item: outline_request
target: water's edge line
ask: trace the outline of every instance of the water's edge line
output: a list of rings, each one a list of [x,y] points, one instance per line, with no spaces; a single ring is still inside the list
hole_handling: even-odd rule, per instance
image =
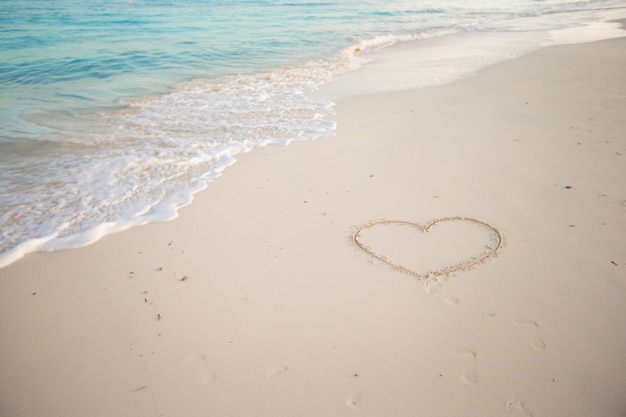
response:
[[[237,161],[236,156],[270,145],[276,145],[285,146],[295,141],[310,141],[334,135],[336,125],[331,128],[332,133],[328,135],[321,135],[311,138],[297,138],[284,142],[253,144],[249,144],[233,150],[224,154],[226,162],[216,167],[207,177],[202,179],[201,185],[189,189],[188,200],[173,207],[169,216],[159,216],[153,213],[115,223],[114,222],[102,223],[92,229],[75,235],[69,236],[62,240],[74,242],[66,245],[61,244],[51,249],[42,249],[41,246],[55,238],[61,231],[48,236],[29,240],[15,247],[0,255],[0,269],[7,267],[31,254],[39,252],[52,252],[71,249],[76,249],[90,245],[109,235],[147,224],[170,221],[177,218],[181,209],[193,203],[196,194],[206,189],[210,183],[221,176],[225,170]],[[607,21],[620,25],[623,32],[622,36],[615,36],[603,39],[577,42],[572,44],[568,43],[541,46],[509,59],[504,59],[482,68],[478,72],[469,74],[465,77],[452,81],[448,84],[469,79],[483,72],[489,68],[507,61],[515,60],[543,49],[571,45],[601,42],[626,36],[626,17]],[[416,42],[421,39],[399,39],[381,48],[388,48],[401,43]],[[330,102],[333,105],[350,97],[341,97]],[[364,94],[365,95],[388,94],[393,91],[385,91],[387,92]],[[79,236],[94,235],[82,241]],[[394,92],[415,90],[415,88],[407,88]],[[359,48],[358,44],[348,48]]]

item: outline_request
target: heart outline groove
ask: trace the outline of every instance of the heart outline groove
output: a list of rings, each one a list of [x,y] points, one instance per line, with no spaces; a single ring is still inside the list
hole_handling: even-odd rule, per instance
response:
[[[416,277],[420,280],[427,279],[434,279],[440,276],[447,277],[455,272],[468,270],[477,266],[498,255],[505,243],[505,237],[499,229],[484,221],[472,217],[450,216],[435,219],[423,225],[419,223],[403,220],[384,219],[376,220],[358,227],[352,236],[354,244],[369,255],[390,266],[397,270],[407,273]],[[425,276],[405,266],[394,262],[386,256],[376,252],[370,246],[359,240],[361,232],[379,225],[388,224],[397,224],[409,226],[417,229],[423,233],[427,233],[432,228],[438,224],[453,221],[465,221],[477,224],[491,231],[496,239],[495,247],[487,246],[490,250],[477,257],[461,261],[447,267],[431,271]]]

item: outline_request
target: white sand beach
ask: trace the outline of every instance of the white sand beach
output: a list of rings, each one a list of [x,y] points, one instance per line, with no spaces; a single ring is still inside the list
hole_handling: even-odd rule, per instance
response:
[[[0,271],[0,415],[8,417],[212,416],[315,417],[327,416],[614,417],[626,415],[626,60],[626,38],[584,44],[552,47],[494,66],[469,79],[438,87],[344,98],[336,105],[336,137],[258,149],[243,155],[171,222],[155,223],[114,234],[84,248],[32,254]],[[352,239],[361,226],[383,219],[405,222],[372,226],[359,236],[368,248],[403,271],[360,249]],[[437,219],[458,217],[481,220],[451,220],[429,224]]]

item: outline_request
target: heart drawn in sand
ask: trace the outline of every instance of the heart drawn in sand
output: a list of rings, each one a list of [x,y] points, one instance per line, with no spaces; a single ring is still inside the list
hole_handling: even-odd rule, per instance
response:
[[[504,244],[504,237],[497,228],[483,221],[468,217],[442,217],[425,224],[401,220],[377,220],[359,227],[352,236],[354,243],[371,256],[399,270],[410,274],[420,279],[447,276],[455,272],[467,270],[485,262],[498,254]]]

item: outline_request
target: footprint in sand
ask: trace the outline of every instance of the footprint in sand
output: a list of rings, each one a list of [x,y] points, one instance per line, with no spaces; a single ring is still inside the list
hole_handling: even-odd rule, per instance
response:
[[[424,281],[424,291],[429,294],[438,296],[441,300],[445,302],[446,304],[456,306],[460,304],[460,300],[453,296],[447,296],[439,293],[439,290],[442,284],[436,279],[432,278]]]
[[[349,396],[346,401],[346,406],[353,408],[358,408],[359,405],[361,405],[363,395],[359,392],[355,392],[355,393]]]
[[[183,361],[181,364],[184,367],[191,367],[197,375],[199,380],[205,384],[211,383],[216,380],[216,374],[209,367],[207,359],[207,356],[203,354],[204,355],[198,355],[192,356]]]
[[[506,406],[507,410],[509,416],[514,417],[533,417],[532,413],[529,412],[521,401],[515,399],[508,401]]]
[[[532,330],[531,338],[529,342],[530,345],[534,350],[539,351],[543,350],[547,347],[545,343],[539,334],[539,324],[533,320],[521,320],[519,321],[514,321],[515,326],[519,326],[530,327]]]
[[[275,379],[288,372],[289,371],[288,367],[284,366],[277,366],[279,367],[275,367],[269,368],[266,372],[266,377],[271,380]]]
[[[468,363],[466,370],[461,373],[461,379],[464,383],[469,384],[475,384],[478,380],[478,375],[476,372],[475,367],[477,354],[473,350],[467,349],[453,349],[453,353],[458,356],[465,358],[466,363]]]
[[[304,389],[309,389],[312,385],[298,373],[288,367],[284,365],[275,365],[267,368],[265,372],[265,376],[272,384],[276,384],[288,386],[298,386]]]

